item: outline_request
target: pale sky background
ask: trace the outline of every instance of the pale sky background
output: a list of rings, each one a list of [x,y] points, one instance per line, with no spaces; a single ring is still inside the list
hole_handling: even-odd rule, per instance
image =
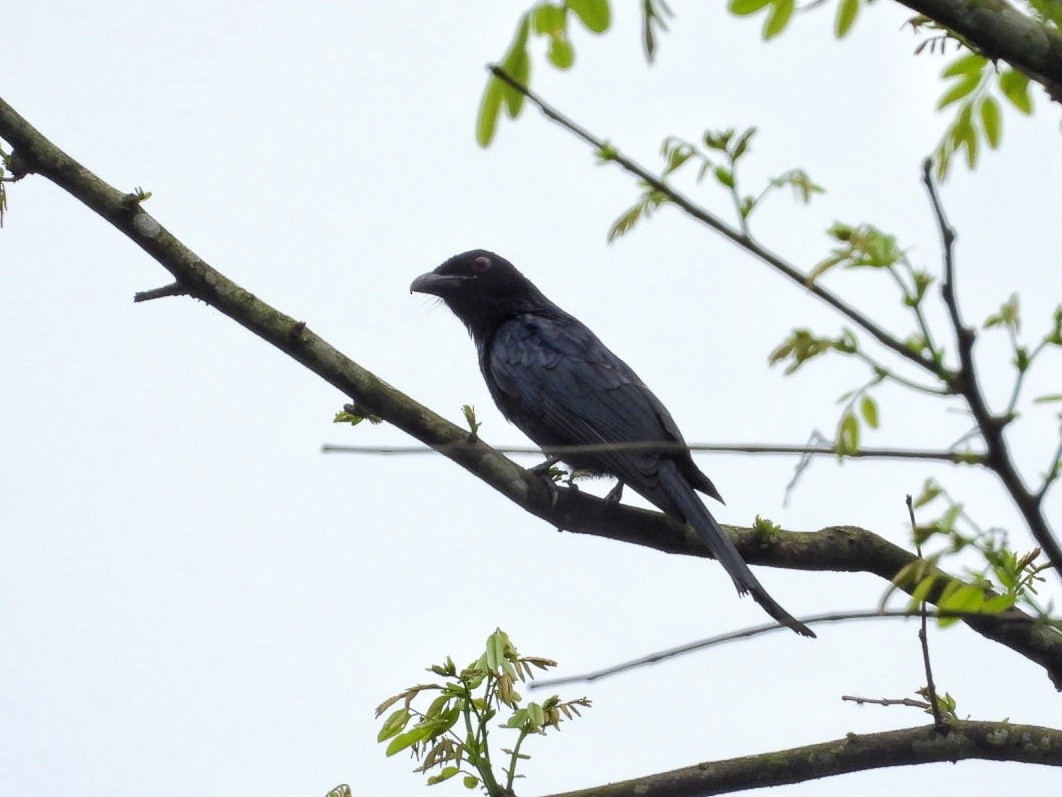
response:
[[[133,305],[133,292],[167,284],[169,275],[103,221],[41,178],[13,185],[0,245],[5,342],[0,348],[0,795],[321,795],[343,781],[358,795],[425,794],[406,757],[384,758],[371,710],[385,697],[425,678],[424,667],[449,655],[465,664],[500,624],[524,653],[556,658],[566,676],[765,620],[715,564],[553,531],[438,455],[389,459],[320,454],[321,443],[410,444],[396,428],[332,425],[344,396],[210,308],[184,297]],[[0,59],[3,96],[57,144],[116,187],[153,191],[147,210],[207,261],[266,301],[301,320],[382,378],[455,421],[464,402],[476,405],[488,443],[526,443],[492,406],[465,332],[445,309],[407,291],[411,280],[456,252],[482,245],[511,258],[554,300],[584,320],[655,389],[691,441],[799,443],[836,423],[836,396],[865,379],[858,366],[824,361],[787,380],[764,360],[794,325],[833,333],[840,321],[737,249],[667,209],[612,247],[604,232],[637,195],[631,179],[533,112],[503,127],[487,152],[472,137],[485,63],[502,54],[526,2],[38,2],[7,5]],[[832,9],[810,15],[774,44],[759,41],[759,23],[732,19],[717,4],[671,0],[676,16],[651,69],[639,51],[636,3],[614,3],[614,31],[601,39],[577,30],[575,71],[559,74],[537,59],[534,87],[593,131],[655,168],[660,139],[732,126],[761,128],[743,172],[750,185],[798,165],[828,190],[807,209],[779,194],[754,222],[764,242],[806,268],[830,248],[822,231],[835,220],[869,221],[896,234],[918,264],[938,268],[939,242],[919,178],[919,163],[941,134],[939,57],[913,57],[906,8],[878,2],[842,44],[832,40]],[[820,627],[817,642],[779,633],[561,692],[593,699],[595,707],[557,736],[532,739],[522,794],[547,794],[692,764],[926,722],[916,709],[854,707],[839,696],[907,697],[924,682],[913,621]],[[1030,336],[1039,336],[1062,293],[1058,272],[1059,113],[1038,92],[1035,120],[1006,111],[1002,150],[946,184],[942,196],[959,235],[960,294],[968,319],[981,319],[1018,289]],[[793,459],[703,455],[699,460],[728,500],[719,520],[746,525],[759,513],[792,530],[858,524],[907,545],[904,496],[934,474],[986,525],[1011,525],[1016,549],[1034,545],[991,475],[946,466],[817,462],[784,508]],[[931,635],[937,682],[970,718],[1062,725],[1062,700],[1039,667],[964,628]],[[781,795],[885,795],[930,789],[967,794],[1044,793],[1059,775],[1044,768],[976,762],[866,773],[780,789]],[[870,576],[757,569],[769,591],[794,614],[874,607],[885,584]],[[891,389],[880,393],[883,428],[866,443],[944,447],[966,430],[964,416]],[[887,324],[905,324],[885,277],[837,274],[830,284]],[[1058,423],[1040,406],[1011,435],[1029,476],[1045,468]],[[1001,335],[980,348],[993,400],[1008,392]],[[1062,373],[1057,355],[1031,381],[1028,395],[1058,391]],[[695,195],[724,215],[727,197],[706,189]],[[465,793],[455,781],[432,793]],[[1047,509],[1059,522],[1059,490]]]

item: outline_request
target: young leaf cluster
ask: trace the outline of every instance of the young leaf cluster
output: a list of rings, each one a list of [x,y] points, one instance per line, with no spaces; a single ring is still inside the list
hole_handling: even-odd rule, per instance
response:
[[[659,32],[666,32],[668,28],[665,19],[674,16],[666,0],[642,0],[642,42],[646,58],[651,64],[655,59],[657,43],[657,36]]]
[[[519,762],[530,758],[521,749],[527,738],[534,734],[545,735],[547,729],[558,729],[562,721],[580,715],[580,709],[590,707],[590,701],[586,698],[564,701],[555,695],[539,703],[524,702],[515,685],[533,679],[535,669],[545,670],[557,664],[546,658],[520,655],[505,632],[498,629],[488,637],[483,655],[459,672],[451,657],[428,669],[443,682],[415,685],[385,700],[376,710],[377,718],[400,703],[385,719],[378,734],[378,742],[387,742],[386,755],[391,756],[408,749],[420,762],[415,771],[426,773],[433,771],[426,782],[430,785],[461,775],[465,788],[483,787],[490,797],[511,796]],[[491,727],[517,732],[512,747],[495,750],[490,741]],[[496,752],[508,758],[500,776],[496,773],[492,758]],[[432,701],[424,709],[423,704],[430,696]],[[508,715],[499,725],[502,713]]]
[[[1016,374],[1009,401],[1003,413],[1005,417],[1012,419],[1018,417],[1018,407],[1026,375],[1032,366],[1048,349],[1062,347],[1062,305],[1057,306],[1053,314],[1051,327],[1032,348],[1021,340],[1021,320],[1019,295],[1013,294],[1000,308],[997,312],[990,315],[983,324],[984,329],[1004,330],[1008,337],[1012,351],[1012,363]],[[1036,397],[1033,403],[1046,403],[1062,401],[1062,396],[1049,394]]]
[[[659,178],[663,183],[692,163],[696,167],[695,178],[698,185],[710,177],[712,183],[722,188],[731,199],[740,228],[747,237],[751,234],[749,221],[752,214],[772,191],[786,187],[792,188],[796,200],[807,204],[815,193],[823,193],[824,189],[813,182],[802,169],[791,169],[780,175],[769,179],[764,187],[756,194],[742,194],[738,184],[738,164],[749,152],[757,128],[749,128],[739,133],[734,129],[704,132],[700,145],[675,136],[668,136],[661,144],[661,155],[665,163]],[[654,210],[669,200],[667,194],[643,181],[638,184],[642,193],[635,205],[622,213],[611,226],[607,237],[610,243],[630,231],[641,218],[648,218]]]
[[[477,420],[474,407],[466,404],[461,407],[462,414],[469,427],[470,432],[469,437],[469,442],[475,442],[478,438],[478,431],[483,424]]]
[[[947,86],[937,104],[938,111],[956,104],[956,114],[946,129],[934,153],[938,179],[943,179],[949,172],[953,156],[963,151],[967,165],[972,171],[977,165],[981,140],[994,150],[1000,144],[1002,128],[1002,114],[999,100],[992,93],[993,88],[1016,109],[1026,115],[1034,113],[1029,88],[1030,79],[1020,71],[1009,67],[998,69],[995,64],[981,54],[972,42],[925,16],[917,15],[907,22],[916,33],[927,29],[940,32],[919,43],[914,52],[945,53],[947,42],[953,42],[962,52],[945,67],[941,75]],[[773,39],[786,29],[796,11],[807,11],[824,4],[816,1],[798,9],[794,0],[728,0],[729,11],[740,18],[763,14],[762,36],[766,40]],[[840,0],[836,5],[834,32],[837,38],[844,38],[852,29],[862,6],[874,0]],[[1062,8],[1060,0],[1027,0],[1026,5],[1031,16],[1047,28],[1057,31]]]
[[[925,686],[918,689],[916,693],[927,701],[925,712],[933,716],[939,713],[946,720],[958,721],[957,708],[957,701],[953,696],[946,692],[942,694]],[[936,711],[934,711],[934,701],[936,705]]]
[[[769,40],[779,35],[788,25],[796,8],[795,0],[729,0],[728,7],[731,13],[738,16],[752,16],[762,12],[765,14],[762,31],[763,40]]]
[[[556,69],[567,70],[574,64],[575,54],[569,35],[569,22],[573,15],[588,30],[596,34],[604,33],[611,25],[611,12],[608,0],[563,0],[559,2],[539,2],[521,16],[514,38],[499,64],[501,69],[521,84],[528,85],[531,77],[531,55],[529,49],[529,41],[532,34],[547,40],[547,59]],[[476,139],[483,148],[490,145],[496,131],[502,109],[513,119],[522,111],[524,96],[491,74],[481,100],[476,127]]]
[[[797,7],[794,0],[729,0],[728,7],[729,11],[736,16],[750,16],[765,13],[762,31],[763,40],[770,40],[784,31],[791,21],[795,12],[806,12],[823,4],[822,0]],[[848,35],[854,25],[862,5],[870,5],[875,0],[839,0],[835,13],[834,26],[835,36],[840,39]]]
[[[785,363],[785,374],[789,376],[811,360],[832,352],[858,358],[869,367],[872,376],[865,384],[842,395],[838,402],[844,404],[833,444],[840,455],[857,451],[863,426],[874,429],[878,427],[878,406],[870,391],[880,383],[888,381],[928,395],[949,396],[957,393],[956,375],[947,362],[945,347],[937,343],[927,318],[925,304],[937,279],[931,272],[914,267],[895,237],[867,224],[854,225],[837,222],[826,232],[836,244],[830,254],[809,271],[807,281],[811,285],[836,268],[869,270],[887,274],[899,293],[901,303],[911,314],[913,326],[904,339],[904,346],[922,361],[940,384],[915,382],[871,356],[853,331],[846,329],[837,337],[821,336],[806,328],[795,329],[768,357],[771,364]],[[1012,347],[1013,384],[1010,397],[1001,416],[1009,421],[1017,418],[1025,379],[1032,366],[1051,349],[1062,345],[1062,306],[1056,307],[1049,328],[1034,346],[1022,342],[1019,297],[1014,295],[984,321],[983,328],[1006,330]],[[1057,452],[1044,475],[1041,495],[1059,475],[1059,456]],[[1049,394],[1036,397],[1034,403],[1062,402],[1062,395]],[[983,462],[983,455],[970,452],[969,462]]]
[[[972,170],[977,164],[981,140],[993,149],[998,148],[1002,133],[1002,114],[1000,102],[992,93],[993,86],[1011,106],[1027,116],[1033,114],[1033,105],[1029,90],[1029,77],[1011,68],[999,69],[980,53],[968,51],[954,58],[942,71],[941,78],[950,82],[936,104],[939,111],[955,104],[956,113],[943,135],[934,153],[937,179],[943,179],[948,174],[952,157],[961,151],[965,154],[966,165]]]
[[[353,426],[359,425],[362,421],[367,420],[373,425],[377,425],[383,422],[382,418],[366,411],[362,408],[351,405],[347,405],[345,409],[337,413],[333,419],[333,423],[347,423]],[[353,412],[350,410],[358,410],[358,412]]]
[[[1036,585],[1045,580],[1041,574],[1051,565],[1038,561],[1042,551],[1038,548],[1021,555],[1009,548],[1006,531],[996,528],[983,528],[967,514],[962,503],[955,501],[935,479],[927,479],[912,506],[916,509],[934,504],[941,508],[939,515],[930,521],[917,524],[914,529],[915,546],[939,543],[939,548],[933,553],[911,563],[897,573],[893,580],[894,584],[912,587],[909,608],[914,610],[931,595],[937,595],[935,602],[941,612],[1000,614],[1019,604],[1027,608],[1044,621],[1059,627],[1059,622],[1050,618],[1052,606],[1041,606],[1036,597]],[[964,582],[950,579],[939,570],[943,561],[965,552],[973,552],[979,564],[976,568],[964,567]],[[957,623],[960,617],[938,617],[939,626],[944,627]]]

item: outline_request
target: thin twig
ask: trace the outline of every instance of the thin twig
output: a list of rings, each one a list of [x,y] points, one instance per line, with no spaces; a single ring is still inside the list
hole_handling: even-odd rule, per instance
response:
[[[1017,407],[1025,380],[1034,362],[1047,345],[1047,341],[1043,340],[1032,351],[1028,352],[1025,367],[1018,370],[1012,392],[1004,414],[1007,416],[1013,415]],[[1011,329],[1012,340],[1012,344],[1016,357],[1019,347],[1018,342],[1014,337],[1014,333]]]
[[[946,386],[940,387],[925,385],[897,374],[881,364],[861,350],[853,353],[872,369],[876,375],[880,375],[884,379],[888,379],[915,392],[930,395],[945,397],[953,395],[953,391]]]
[[[1051,486],[1062,474],[1062,437],[1060,437],[1059,444],[1052,459],[1048,470],[1044,477],[1043,483],[1036,496],[1037,502],[1042,504]]]
[[[919,638],[927,681],[926,692],[934,720],[934,727],[941,733],[947,733],[947,727],[943,719],[938,702],[936,689],[933,677],[928,644],[927,623],[927,605],[925,601],[921,601],[919,610],[920,620]],[[916,552],[919,559],[923,558],[920,543],[917,542],[918,536],[912,496],[908,494],[906,498],[906,505],[908,510],[912,533],[915,540]]]
[[[925,702],[909,698],[896,699],[882,698],[877,699],[846,695],[841,696],[841,701],[853,702],[859,705],[869,704],[885,706],[893,706],[897,705],[916,708],[924,710],[930,709],[930,704]]]
[[[685,450],[696,453],[732,453],[762,455],[838,456],[836,450],[829,447],[813,447],[792,445],[716,444],[698,444],[629,442],[610,444],[594,444],[550,447],[550,453],[559,455],[593,453],[610,451],[653,452],[677,452]],[[980,464],[981,454],[973,452],[944,451],[889,448],[866,448],[844,454],[844,458],[937,460],[960,464]],[[343,445],[324,444],[321,448],[322,453],[344,453],[366,455],[410,455],[440,453],[467,447],[462,445],[433,447],[411,445],[393,446]],[[537,447],[497,446],[493,450],[510,456],[543,456],[543,450]]]
[[[936,364],[910,349],[901,341],[834,294],[815,282],[809,282],[808,276],[784,259],[765,248],[743,233],[701,207],[633,160],[623,155],[605,141],[596,137],[547,103],[528,88],[496,65],[489,65],[491,73],[524,96],[547,117],[594,148],[597,153],[608,153],[608,158],[664,195],[686,213],[730,240],[781,273],[787,278],[829,305],[867,332],[885,347],[890,349],[904,359],[935,375],[940,375],[940,370]]]
[[[530,689],[539,689],[573,683],[595,681],[630,670],[654,664],[700,650],[738,640],[750,638],[785,629],[782,625],[771,623],[746,628],[688,643],[584,674],[551,679],[537,680],[530,684]],[[919,617],[919,613],[903,610],[864,610],[848,612],[831,612],[799,618],[806,625],[852,621]],[[980,618],[993,618],[1002,623],[1036,623],[1035,619],[1019,613],[992,614],[950,611],[934,612],[933,617],[947,618],[951,617],[968,618],[975,615]]]
[[[979,429],[986,448],[985,466],[995,472],[1021,513],[1035,539],[1058,576],[1062,579],[1062,547],[1054,537],[1037,495],[1028,490],[1011,457],[1003,432],[1013,416],[996,416],[990,411],[981,389],[973,356],[973,347],[976,336],[974,330],[963,323],[957,298],[953,247],[956,235],[947,220],[931,174],[932,162],[927,158],[923,163],[923,181],[927,189],[942,241],[944,264],[944,280],[941,288],[942,296],[956,337],[960,368],[959,372],[951,375],[952,387],[964,398]]]
[[[134,302],[138,303],[168,297],[187,295],[187,290],[177,281],[166,286],[146,291],[137,292],[134,296]]]

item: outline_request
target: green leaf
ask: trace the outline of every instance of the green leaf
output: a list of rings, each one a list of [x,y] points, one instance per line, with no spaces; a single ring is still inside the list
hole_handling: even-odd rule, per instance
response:
[[[492,75],[488,80],[486,88],[482,97],[476,124],[476,139],[478,144],[485,148],[489,146],[496,132],[497,124],[500,114],[503,96],[503,83]]]
[[[911,593],[911,605],[916,606],[924,601],[926,597],[933,588],[937,579],[935,575],[930,575],[921,580]]]
[[[566,4],[578,17],[583,24],[591,31],[598,34],[605,32],[610,27],[610,5],[608,0],[567,0]]]
[[[503,668],[508,662],[506,655],[507,650],[510,646],[509,638],[505,632],[499,628],[488,637],[485,650],[486,654],[486,663],[487,669],[496,672],[499,668]]]
[[[851,453],[859,450],[860,434],[860,427],[859,422],[855,415],[849,412],[844,415],[838,426],[837,436],[835,442],[835,451],[839,454]]]
[[[941,76],[945,78],[954,77],[961,75],[978,77],[988,62],[984,57],[976,53],[968,53],[968,54],[960,56],[954,60],[942,71]]]
[[[1002,326],[1010,328],[1019,333],[1021,327],[1020,310],[1020,298],[1018,294],[1013,293],[1006,302],[1002,304],[998,312],[988,317],[984,323],[984,328],[990,328],[998,326]]]
[[[841,242],[846,242],[850,241],[856,231],[856,227],[840,222],[835,222],[827,231],[828,235]]]
[[[478,778],[472,775],[465,775],[463,778],[463,784],[468,790],[474,789],[478,786],[479,782]]]
[[[678,143],[668,147],[665,151],[666,155],[666,164],[663,173],[665,177],[682,167],[694,153],[693,147],[683,143]]]
[[[954,611],[978,611],[984,603],[984,591],[980,587],[970,584],[959,587],[938,603],[939,608]]]
[[[1015,603],[1015,596],[1011,595],[999,595],[985,598],[980,610],[985,613],[994,614],[998,614],[1007,611],[1013,607]]]
[[[564,35],[567,27],[567,15],[563,7],[547,3],[533,9],[531,13],[532,26],[535,33],[542,35],[555,36]]]
[[[482,425],[482,423],[477,421],[474,407],[466,404],[467,405],[462,405],[461,410],[470,430],[470,437],[473,441],[478,434],[478,430]]]
[[[966,152],[966,159],[968,167],[972,170],[976,165],[979,147],[978,138],[970,118],[965,118],[957,128],[957,132],[961,133],[961,137],[959,142],[964,148]]]
[[[748,150],[751,140],[758,130],[755,126],[744,131],[738,138],[731,151],[731,156],[735,162],[742,157]]]
[[[513,41],[499,66],[505,72],[520,84],[528,85],[530,76],[530,58],[526,48],[531,25],[531,19],[530,14],[524,14]],[[524,96],[517,90],[507,84],[501,83],[502,96],[506,110],[511,118],[516,118],[519,114],[524,101]]]
[[[1028,369],[1031,362],[1031,358],[1027,348],[1028,347],[1020,346],[1016,348],[1015,353],[1014,364],[1019,373],[1024,372]]]
[[[998,82],[1000,89],[1010,102],[1022,113],[1031,114],[1033,109],[1032,101],[1029,92],[1029,78],[1013,69],[1005,69],[998,75]]]
[[[442,782],[451,778],[460,772],[460,768],[456,766],[448,766],[443,768],[439,774],[431,776],[427,779],[427,785],[433,785]]]
[[[918,497],[913,500],[913,508],[919,508],[929,503],[939,496],[943,491],[939,484],[932,479],[926,479],[921,492]]]
[[[763,36],[764,40],[769,40],[775,37],[783,31],[788,24],[795,8],[795,0],[773,0],[773,7],[769,13],[763,28]]]
[[[735,133],[735,129],[729,129],[719,132],[705,131],[703,138],[706,147],[720,151],[726,151]]]
[[[855,21],[860,9],[860,0],[843,0],[839,5],[835,23],[835,34],[837,38],[844,38],[851,29]]]
[[[411,716],[408,708],[400,708],[392,713],[384,722],[377,736],[377,741],[381,742],[396,735],[401,732],[408,722]]]
[[[979,108],[982,125],[986,140],[991,148],[996,149],[1000,143],[1001,133],[1001,111],[999,103],[994,97],[987,95],[980,102]]]
[[[714,176],[719,183],[728,188],[734,188],[735,184],[733,173],[724,167],[719,166],[714,169]]]
[[[758,12],[769,4],[774,0],[730,0],[729,7],[729,11],[735,15],[744,16],[750,15]]]
[[[416,726],[410,730],[403,733],[393,739],[386,749],[385,754],[389,757],[420,742],[432,736],[435,732],[435,725],[430,723]]]
[[[934,524],[939,531],[948,532],[954,531],[956,522],[962,514],[963,508],[963,504],[952,504],[945,512]]]
[[[873,429],[877,429],[879,425],[878,406],[874,398],[869,395],[865,395],[860,404],[860,411],[866,424]]]
[[[936,108],[940,110],[970,94],[977,88],[980,83],[980,75],[966,75],[954,83],[941,97],[938,101]]]
[[[570,43],[566,38],[558,37],[551,37],[547,51],[547,57],[554,66],[559,69],[568,69],[574,64],[574,49]]]
[[[635,225],[642,215],[645,209],[644,203],[640,202],[625,212],[612,224],[607,235],[607,241],[610,243],[629,232]]]

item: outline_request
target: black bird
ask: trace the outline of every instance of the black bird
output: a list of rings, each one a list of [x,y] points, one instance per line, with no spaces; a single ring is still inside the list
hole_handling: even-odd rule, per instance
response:
[[[670,413],[627,364],[610,351],[585,325],[550,301],[507,260],[489,251],[473,250],[455,256],[412,282],[410,291],[436,295],[464,322],[476,344],[481,371],[498,409],[549,455],[553,447],[638,442],[686,445]],[[625,483],[673,519],[690,524],[733,579],[739,594],[750,593],[769,615],[801,635],[816,636],[771,598],[693,490],[723,501],[714,485],[694,462],[688,450],[635,451],[619,449],[560,456],[574,468],[620,480],[609,499],[617,500]]]

